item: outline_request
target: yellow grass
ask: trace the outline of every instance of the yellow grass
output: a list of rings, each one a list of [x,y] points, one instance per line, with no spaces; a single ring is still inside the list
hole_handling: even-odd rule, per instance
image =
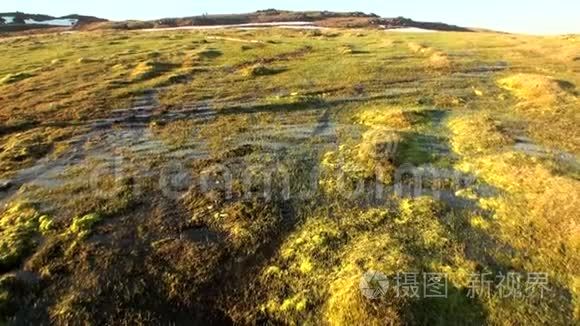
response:
[[[502,131],[498,123],[488,115],[483,114],[477,115],[468,115],[456,117],[449,121],[448,126],[453,136],[451,141],[454,151],[463,155],[479,155],[497,151],[514,143],[512,139]]]

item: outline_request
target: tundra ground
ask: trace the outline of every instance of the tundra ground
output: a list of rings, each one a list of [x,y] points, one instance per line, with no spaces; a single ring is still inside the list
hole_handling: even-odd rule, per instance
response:
[[[579,125],[580,40],[577,36],[539,37],[487,33],[395,33],[361,29],[290,30],[275,29],[131,32],[87,32],[7,38],[0,41],[0,201],[5,206],[0,213],[0,323],[109,324],[191,323],[346,324],[412,324],[571,325],[580,321],[580,222]],[[447,284],[444,298],[427,297],[423,275],[444,275]],[[379,292],[369,299],[361,289],[370,270],[388,277],[391,286],[367,282]],[[401,275],[419,275],[417,282],[402,283]]]

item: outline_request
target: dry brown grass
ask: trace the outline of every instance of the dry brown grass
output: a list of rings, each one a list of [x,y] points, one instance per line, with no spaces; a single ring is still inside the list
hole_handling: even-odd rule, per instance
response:
[[[73,128],[62,128],[51,127],[47,128],[39,128],[20,133],[12,134],[0,139],[0,144],[2,151],[0,154],[0,175],[9,174],[20,168],[28,167],[37,160],[45,156],[52,151],[57,143],[72,136],[80,130]]]
[[[417,53],[427,53],[433,50],[429,47],[425,45],[413,42],[409,42],[411,43],[408,43],[408,46],[411,51]]]
[[[510,91],[517,97],[525,102],[521,105],[537,107],[542,106],[547,106],[551,109],[559,102],[567,99],[569,95],[562,87],[562,82],[558,81],[551,77],[537,74],[517,74],[499,80],[498,83],[501,87]]]
[[[433,53],[429,58],[429,64],[432,68],[439,69],[449,69],[451,66],[451,60],[448,55],[443,52],[438,51],[438,52]]]
[[[377,127],[401,130],[407,130],[411,129],[413,125],[421,121],[422,117],[418,113],[418,111],[405,109],[397,106],[385,106],[373,105],[362,109],[362,112],[357,115],[355,119],[356,119],[358,123],[371,127]]]
[[[258,77],[263,76],[274,75],[283,71],[282,69],[270,67],[262,64],[257,64],[252,66],[242,69],[242,74],[247,77]]]
[[[371,174],[376,173],[379,179],[386,184],[390,184],[396,168],[395,161],[399,144],[402,142],[402,138],[398,133],[384,129],[374,128],[365,133],[362,141],[358,148],[357,157],[360,164],[365,167]]]
[[[411,42],[407,44],[410,50],[415,53],[422,54],[427,56],[427,66],[433,69],[438,69],[436,70],[444,69],[448,69],[451,67],[452,61],[446,53],[420,43]]]
[[[131,80],[136,81],[140,81],[156,77],[160,75],[169,70],[168,64],[161,63],[155,60],[147,60],[149,61],[141,62],[135,67],[131,73]]]
[[[580,201],[580,181],[555,175],[541,163],[525,155],[508,152],[500,154],[482,157],[465,163],[462,168],[477,172],[479,177],[486,182],[506,192],[504,196],[481,200],[482,206],[494,212],[494,222],[497,226],[494,230],[494,235],[522,253],[513,258],[512,264],[525,266],[525,270],[538,270],[551,271],[553,277],[559,280],[568,287],[574,288],[580,268],[580,244],[577,232],[580,228],[579,222],[577,218]],[[580,292],[575,293],[580,299]]]
[[[501,128],[498,122],[488,115],[481,114],[454,118],[450,120],[448,126],[453,136],[451,141],[454,151],[462,155],[478,155],[497,151],[504,147],[513,143],[513,141],[506,133],[502,132]]]
[[[364,321],[364,325],[402,325],[401,311],[405,301],[391,293],[380,300],[369,300],[363,296],[360,289],[361,275],[371,270],[385,273],[397,270],[397,266],[403,262],[393,260],[393,255],[402,260],[396,244],[392,241],[388,233],[361,237],[350,247],[344,260],[345,262],[336,278],[330,283],[329,290],[330,296],[325,304],[323,312],[325,321],[331,325],[353,325]],[[357,262],[365,261],[366,265],[363,269]],[[388,248],[387,251],[380,248]]]
[[[354,47],[351,45],[344,45],[339,48],[339,53],[342,54],[353,54],[355,51]]]
[[[558,80],[552,77],[534,74],[517,74],[499,80],[498,84],[503,88],[512,92],[519,101],[514,107],[516,111],[528,120],[528,128],[530,135],[540,142],[551,147],[559,147],[575,153],[580,152],[580,136],[577,126],[579,121],[577,111],[579,103],[578,97],[573,92],[574,85],[566,81]]]
[[[195,300],[190,294],[199,292],[202,285],[215,277],[215,271],[219,265],[222,258],[223,252],[216,246],[205,246],[193,244],[189,241],[174,239],[167,239],[169,240],[153,244],[153,254],[148,262],[152,266],[151,269],[159,273],[161,285],[160,286],[168,297],[179,302],[188,303]]]

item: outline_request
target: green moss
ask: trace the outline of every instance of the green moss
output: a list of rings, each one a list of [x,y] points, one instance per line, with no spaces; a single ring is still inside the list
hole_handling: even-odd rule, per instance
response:
[[[42,233],[46,233],[53,229],[53,225],[54,225],[53,221],[49,216],[45,215],[44,215],[39,218],[39,231]]]
[[[33,250],[36,245],[34,237],[39,230],[39,221],[40,215],[31,205],[25,204],[12,204],[0,217],[0,271],[7,271],[19,265]],[[45,221],[49,218],[45,217]]]
[[[76,234],[80,237],[83,237],[91,233],[93,229],[96,225],[102,221],[101,215],[97,214],[90,214],[80,217],[75,217],[70,225],[69,229],[72,233]]]
[[[298,294],[294,296],[287,299],[283,301],[279,308],[281,312],[286,312],[290,311],[301,312],[305,310],[307,306],[308,301],[307,300],[302,294]]]
[[[283,272],[282,271],[279,267],[275,266],[270,266],[265,270],[264,274],[268,277],[272,277],[276,278],[281,276]]]

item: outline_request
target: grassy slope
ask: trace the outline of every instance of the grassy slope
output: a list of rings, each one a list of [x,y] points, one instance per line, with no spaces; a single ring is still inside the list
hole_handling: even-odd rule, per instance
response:
[[[516,137],[527,136],[536,144],[579,156],[578,99],[574,85],[580,83],[577,39],[470,33],[401,34],[359,30],[300,31],[276,30],[224,31],[81,33],[5,39],[0,42],[0,137],[2,176],[9,178],[48,154],[57,157],[68,149],[66,140],[87,130],[92,119],[108,117],[148,90],[160,87],[158,112],[172,112],[187,104],[210,105],[218,115],[207,124],[188,119],[167,124],[151,124],[152,137],[180,149],[193,138],[208,142],[209,158],[186,164],[194,176],[213,163],[249,167],[266,162],[282,162],[293,181],[292,190],[305,186],[311,168],[323,170],[319,188],[309,199],[226,200],[220,192],[204,193],[195,186],[178,198],[164,198],[157,190],[161,167],[169,158],[152,155],[139,163],[152,173],[146,177],[137,174],[118,179],[106,175],[91,186],[83,183],[98,163],[88,158],[66,173],[69,178],[56,191],[30,185],[17,193],[0,218],[0,272],[27,271],[42,281],[34,284],[5,273],[0,284],[0,316],[64,324],[73,321],[145,323],[166,320],[181,322],[212,321],[312,323],[430,324],[518,324],[573,324],[580,316],[578,212],[580,208],[578,170],[551,155],[539,158],[515,150]],[[456,169],[475,176],[476,184],[457,193],[475,205],[464,210],[427,197],[412,199],[389,198],[387,202],[369,202],[370,192],[359,198],[347,197],[349,184],[370,179],[377,168],[386,174],[380,181],[390,185],[395,169],[404,163]],[[397,298],[391,292],[382,301],[368,302],[357,289],[361,275],[370,268],[392,276],[401,271],[447,272],[450,276],[450,299],[441,301]],[[466,293],[471,272],[549,272],[552,290],[543,300],[501,299],[497,289],[469,300]],[[283,151],[266,150],[268,143],[284,141],[283,126],[292,122],[316,126],[321,120],[336,123],[338,148],[318,148],[316,137],[296,142]],[[220,235],[222,242],[199,243],[182,238],[183,231],[194,228]],[[399,148],[382,161],[385,139],[401,141]],[[424,140],[449,148],[451,155],[434,155]],[[242,176],[234,173],[234,195],[242,191]],[[341,184],[333,177],[338,169],[351,183]],[[250,137],[261,145],[239,147],[239,140],[250,141]],[[490,198],[478,190],[484,186],[496,189]]]

